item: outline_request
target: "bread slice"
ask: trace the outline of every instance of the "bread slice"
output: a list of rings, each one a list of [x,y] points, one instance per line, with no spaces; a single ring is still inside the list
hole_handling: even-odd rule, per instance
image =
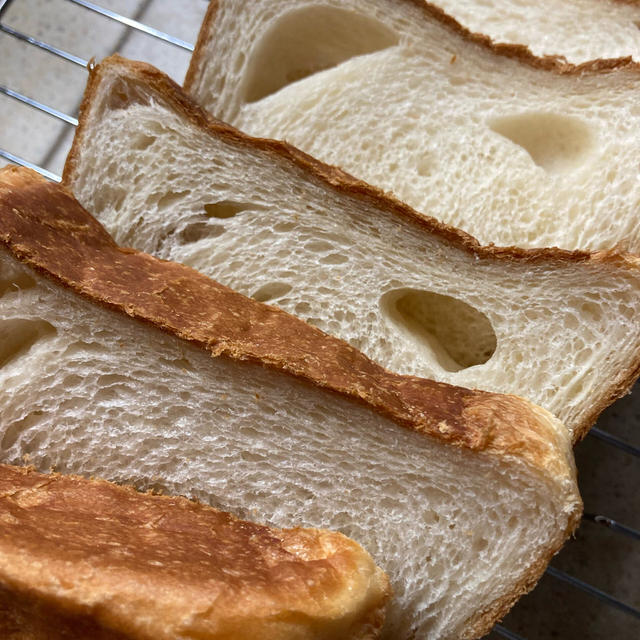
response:
[[[211,122],[168,78],[151,67],[114,57],[93,69],[80,118],[80,125],[63,177],[80,202],[106,226],[119,243],[189,265],[240,292],[274,304],[347,341],[374,360],[393,371],[427,377],[462,386],[524,396],[560,417],[576,440],[584,435],[603,408],[629,389],[640,371],[640,269],[636,258],[615,255],[484,248],[467,235],[421,216],[376,190],[285,145],[250,138],[219,122]]]
[[[34,640],[59,640],[72,638],[98,640],[252,639],[378,638],[389,593],[388,580],[366,552],[341,534],[311,529],[280,530],[239,520],[230,515],[181,498],[143,494],[102,481],[53,474],[45,475],[23,468],[0,465],[0,635],[6,640],[19,637]]]
[[[598,60],[575,67],[558,58],[535,58],[524,46],[492,44],[487,37],[471,34],[437,8],[419,0],[354,0],[325,2],[320,8],[313,0],[221,0],[210,6],[186,80],[187,91],[212,114],[253,135],[284,139],[320,159],[339,166],[374,185],[390,191],[417,210],[469,232],[485,244],[574,249],[617,249],[640,253],[640,183],[637,179],[637,159],[640,152],[640,66],[629,59]]]
[[[549,559],[575,527],[581,509],[567,431],[550,413],[519,398],[480,392],[387,372],[348,345],[279,310],[243,297],[185,266],[163,261],[130,249],[119,249],[101,226],[66,191],[26,170],[11,168],[0,173],[1,327],[5,336],[0,373],[1,447],[4,461],[17,462],[27,453],[34,466],[102,477],[147,488],[161,482],[168,492],[191,496],[235,514],[281,527],[316,526],[342,531],[363,545],[389,574],[396,598],[390,607],[384,631],[386,638],[472,638],[481,636],[540,575]]]
[[[559,55],[574,63],[586,62],[594,59],[631,57],[640,62],[640,1],[632,0],[538,0],[534,2],[519,0],[438,0],[437,5],[471,31],[488,35],[497,42],[527,45],[535,55]]]

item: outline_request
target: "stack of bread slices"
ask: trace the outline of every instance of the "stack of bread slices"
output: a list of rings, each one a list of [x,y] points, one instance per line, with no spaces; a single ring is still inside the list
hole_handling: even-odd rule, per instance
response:
[[[500,45],[467,30],[441,9],[418,0],[219,0],[210,4],[183,90],[156,68],[113,55],[92,68],[61,187],[25,169],[0,170],[0,399],[2,463],[0,467],[0,629],[6,637],[54,638],[343,639],[455,639],[482,637],[536,581],[579,522],[581,509],[572,450],[606,407],[629,390],[640,373],[640,204],[636,161],[640,140],[640,66],[627,57],[574,64],[559,56],[537,57],[523,44]],[[640,9],[626,4],[606,14],[620,47],[630,46],[624,26]],[[498,1],[481,4],[504,17],[496,36],[512,33]],[[543,52],[581,56],[581,41],[553,50]],[[601,0],[582,0],[584,15],[601,10]],[[471,0],[456,6],[461,19],[475,14]]]

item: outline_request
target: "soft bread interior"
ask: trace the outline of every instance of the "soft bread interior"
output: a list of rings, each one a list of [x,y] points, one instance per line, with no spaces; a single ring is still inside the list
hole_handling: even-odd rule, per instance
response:
[[[4,462],[27,460],[39,468],[92,475],[191,496],[248,518],[280,526],[310,525],[338,529],[359,541],[390,574],[396,597],[388,618],[386,638],[469,637],[469,619],[509,602],[536,576],[550,550],[558,547],[578,508],[571,473],[545,477],[514,458],[500,459],[441,444],[393,423],[361,405],[258,365],[212,357],[198,348],[120,314],[97,307],[27,270],[3,250],[0,256],[0,325],[8,338],[0,374],[1,449]]]
[[[107,227],[119,243],[191,266],[246,295],[280,307],[345,340],[388,369],[405,374],[414,374],[463,386],[520,395],[548,409],[563,421],[576,439],[583,434],[601,410],[633,382],[639,350],[640,320],[636,311],[640,298],[640,271],[630,260],[549,254],[529,260],[471,252],[395,212],[392,203],[357,197],[332,188],[308,170],[257,144],[207,132],[163,102],[162,93],[118,73],[119,62],[106,69],[84,116],[86,130],[76,145],[69,185],[80,202]],[[117,109],[111,106],[115,93],[123,97]]]
[[[328,41],[325,29],[317,28],[303,43],[314,42],[317,73],[292,82],[257,101],[251,99],[255,77],[265,78],[277,47],[299,46],[287,37],[293,23],[313,25],[317,6],[312,0],[260,0],[250,3],[225,0],[214,9],[193,59],[187,86],[193,97],[215,115],[253,135],[286,140],[310,154],[392,193],[418,210],[467,231],[486,244],[593,249],[620,248],[640,253],[640,184],[637,178],[637,160],[640,141],[640,111],[636,97],[640,83],[640,67],[628,64],[616,72],[596,72],[585,69],[568,74],[548,71],[545,66],[567,71],[561,62],[535,60],[530,66],[514,56],[500,55],[462,36],[459,31],[437,18],[438,11],[410,1],[327,0],[323,12],[348,12],[396,35],[397,45],[360,53],[331,66],[319,43]],[[600,3],[602,12],[610,12],[609,3]],[[295,59],[296,51],[287,51],[287,59]],[[566,29],[574,30],[575,21],[569,20]],[[601,29],[600,23],[590,18],[594,28]],[[566,3],[568,13],[573,11],[574,3]]]
[[[572,62],[580,63],[592,60],[632,56],[635,60],[640,61],[640,4],[636,1],[571,0],[538,0],[534,3],[527,0],[438,0],[437,5],[473,32],[488,34],[494,41],[527,45],[536,55],[562,55]]]

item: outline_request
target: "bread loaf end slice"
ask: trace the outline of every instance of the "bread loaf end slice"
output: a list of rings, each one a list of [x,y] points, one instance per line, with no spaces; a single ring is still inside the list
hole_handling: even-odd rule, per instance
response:
[[[13,638],[16,629],[33,640],[60,640],[74,637],[96,640],[253,639],[375,638],[379,634],[389,593],[388,579],[363,549],[341,534],[314,529],[281,530],[239,520],[231,515],[182,498],[147,494],[99,480],[55,474],[43,474],[23,468],[0,464],[0,632],[3,638]]]

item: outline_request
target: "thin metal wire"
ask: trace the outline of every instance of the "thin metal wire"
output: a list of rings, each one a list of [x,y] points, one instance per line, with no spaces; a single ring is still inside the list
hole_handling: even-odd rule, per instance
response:
[[[10,89],[0,84],[0,93],[1,93],[15,99],[36,109],[44,112],[73,126],[77,126],[78,122],[77,118],[68,115],[60,111],[17,92]]]
[[[9,161],[14,163],[34,170],[49,179],[57,182],[61,182],[62,177],[24,159],[1,148],[0,149],[0,157],[4,158]]]
[[[194,50],[194,45],[133,19],[129,18],[118,13],[100,6],[86,0],[67,0],[92,11],[154,37],[191,52]]]
[[[605,516],[585,513],[583,519],[597,523],[607,527],[615,532],[623,534],[635,540],[640,540],[640,531],[631,528],[621,524],[616,521]]]
[[[635,618],[640,619],[640,610],[626,604],[597,588],[554,567],[550,566],[546,569],[546,573],[579,589],[595,597],[605,603]]]
[[[497,634],[510,640],[527,640],[523,637],[507,629],[501,625],[498,624],[493,627],[492,631],[496,632]]]
[[[636,457],[640,457],[640,448],[636,447],[609,433],[598,428],[593,427],[588,434],[599,439]]]
[[[66,60],[85,68],[87,67],[88,61],[72,54],[14,29],[3,24],[0,24],[0,31],[47,51]]]

